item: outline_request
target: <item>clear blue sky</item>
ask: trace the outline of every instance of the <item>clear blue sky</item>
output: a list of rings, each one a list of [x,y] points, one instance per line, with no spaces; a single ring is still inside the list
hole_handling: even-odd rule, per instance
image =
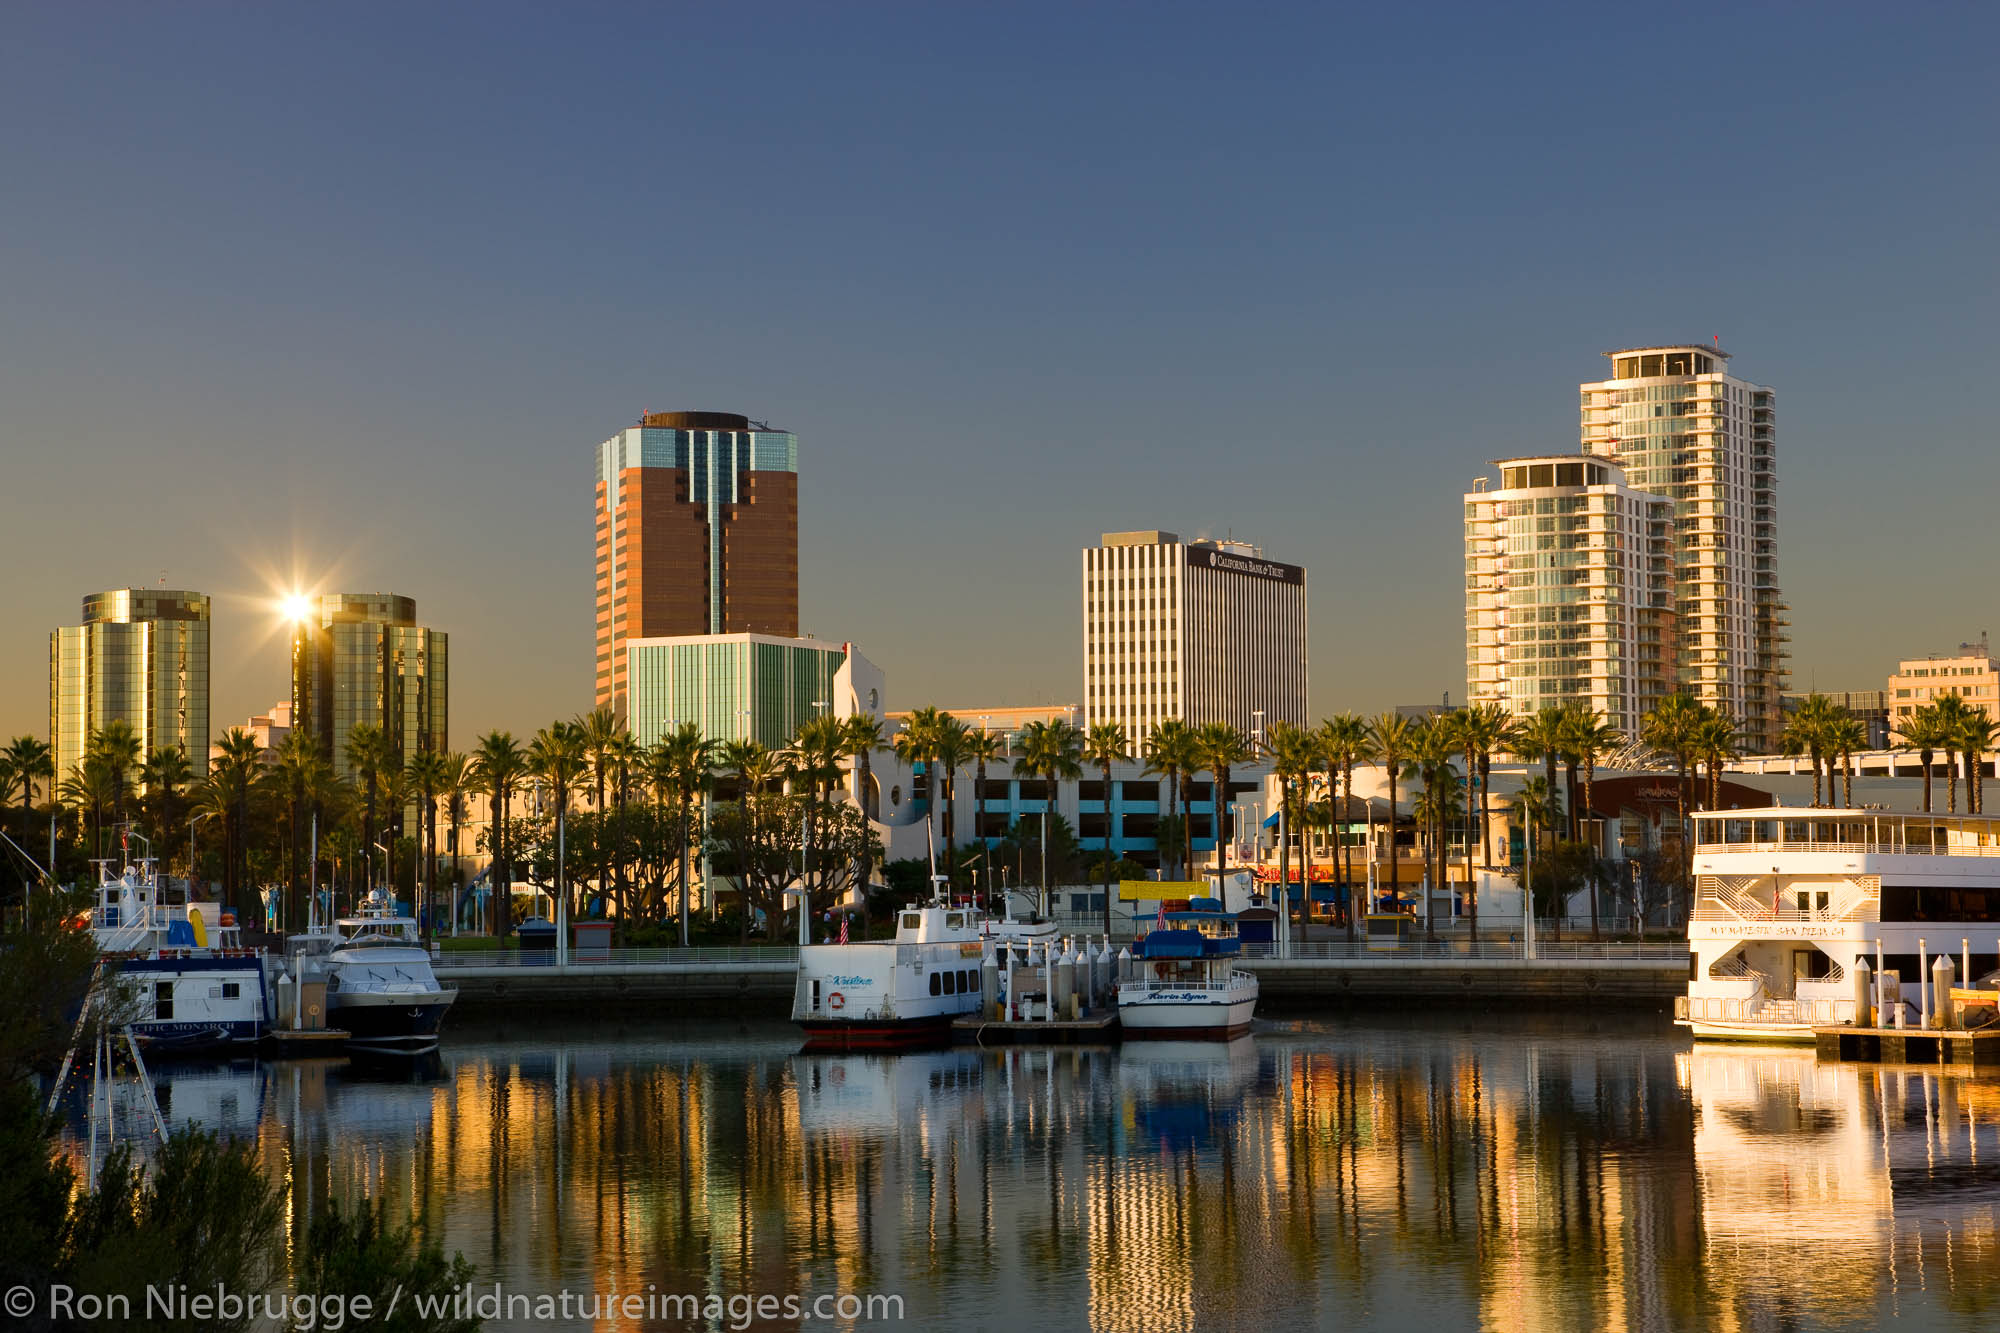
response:
[[[804,626],[858,644],[889,671],[893,704],[1000,704],[1079,695],[1078,549],[1106,529],[1236,532],[1311,570],[1314,708],[1375,708],[1463,691],[1460,494],[1490,457],[1576,443],[1576,382],[1602,374],[1601,350],[1638,341],[1721,337],[1739,374],[1780,389],[1781,576],[1793,608],[1796,682],[1876,688],[1897,654],[1948,647],[1994,623],[1985,558],[1999,466],[1988,399],[1995,359],[1996,10],[1982,6],[1657,7],[1116,5],[15,5],[1,39],[0,546],[0,733],[46,730],[46,636],[92,589],[158,580],[217,594],[216,727],[283,696],[283,660],[260,597],[290,579],[404,593],[453,638],[453,741],[498,724],[522,731],[591,703],[591,446],[647,408],[741,411],[800,434]]]

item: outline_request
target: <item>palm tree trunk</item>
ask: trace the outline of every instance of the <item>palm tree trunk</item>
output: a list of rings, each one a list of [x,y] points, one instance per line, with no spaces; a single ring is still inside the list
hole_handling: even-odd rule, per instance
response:
[[[1111,907],[1112,837],[1112,769],[1108,761],[1102,765],[1104,789],[1105,821],[1104,840],[1105,845],[1103,922],[1107,943],[1112,929]]]
[[[1336,855],[1341,858],[1343,895],[1345,900],[1346,937],[1350,944],[1356,940],[1356,917],[1358,902],[1352,879],[1352,848],[1341,830],[1346,812],[1352,801],[1352,767],[1344,764],[1342,783],[1345,795],[1337,801],[1335,819]]]
[[[1946,746],[1944,750],[1947,772],[1948,813],[1956,813],[1956,803],[1958,779],[1958,752],[1954,746]]]

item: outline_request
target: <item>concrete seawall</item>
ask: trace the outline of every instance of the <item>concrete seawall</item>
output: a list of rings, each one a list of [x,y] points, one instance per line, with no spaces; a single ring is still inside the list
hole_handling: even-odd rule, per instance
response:
[[[1685,991],[1686,963],[1621,959],[1526,961],[1515,959],[1407,959],[1364,957],[1247,960],[1241,965],[1259,977],[1264,999],[1287,1009],[1372,1000],[1466,1003],[1513,1001],[1561,1003],[1662,1004]],[[607,1006],[709,1012],[731,1009],[754,1016],[786,1016],[791,1006],[796,964],[789,959],[764,961],[594,963],[563,966],[453,966],[439,969],[440,980],[459,987],[459,1011],[520,1011],[528,1007],[575,1011]]]

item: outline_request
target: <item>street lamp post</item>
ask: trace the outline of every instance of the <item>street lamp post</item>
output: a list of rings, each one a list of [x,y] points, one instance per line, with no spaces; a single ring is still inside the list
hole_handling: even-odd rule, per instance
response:
[[[393,891],[393,859],[390,850],[379,843],[371,843],[372,848],[383,852],[385,863],[385,883]],[[372,863],[369,868],[370,879],[368,886],[368,892],[373,893]]]
[[[189,823],[189,851],[188,884],[191,893],[196,873],[196,864],[195,829],[197,825],[214,815],[214,810],[199,815]]]

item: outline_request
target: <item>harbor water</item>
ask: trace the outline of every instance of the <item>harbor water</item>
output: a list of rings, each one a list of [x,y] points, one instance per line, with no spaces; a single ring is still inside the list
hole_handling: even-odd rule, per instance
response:
[[[769,1023],[454,1030],[432,1063],[375,1070],[332,1059],[156,1070],[165,1117],[252,1139],[301,1220],[321,1197],[369,1192],[422,1215],[425,1227],[476,1265],[482,1294],[599,1298],[597,1317],[497,1318],[489,1327],[688,1327],[666,1296],[739,1301],[708,1327],[752,1327],[745,1298],[834,1302],[768,1326],[1149,1330],[1300,1327],[1534,1330],[1990,1327],[2000,1311],[2000,1081],[1914,1070],[1818,1064],[1811,1051],[1693,1045],[1655,1016],[1468,1018],[1438,1012],[1259,1022],[1254,1036],[1225,1043],[1127,1043],[1122,1047],[943,1051],[900,1055],[800,1055],[796,1029]],[[654,1299],[653,1306],[600,1303],[605,1293]],[[145,1128],[128,1104],[120,1134]]]

